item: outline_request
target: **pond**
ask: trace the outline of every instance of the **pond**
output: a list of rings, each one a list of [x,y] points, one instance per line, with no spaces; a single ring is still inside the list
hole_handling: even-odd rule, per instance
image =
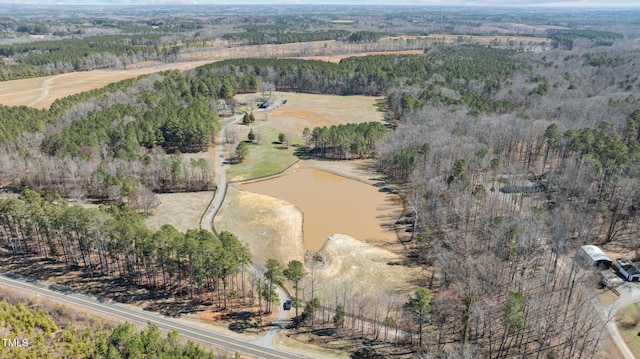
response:
[[[302,169],[291,174],[268,180],[242,185],[241,189],[282,199],[293,204],[301,210],[304,216],[303,228],[305,248],[314,251],[319,250],[333,233],[344,234],[368,242],[396,242],[397,238],[392,226],[401,213],[401,201],[398,196],[364,183],[315,169]]]

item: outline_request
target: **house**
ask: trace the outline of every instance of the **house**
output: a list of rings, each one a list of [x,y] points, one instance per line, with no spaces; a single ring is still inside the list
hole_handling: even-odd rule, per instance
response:
[[[620,258],[616,260],[614,266],[619,273],[625,280],[629,281],[636,282],[640,281],[640,270],[634,264],[624,259]]]
[[[596,266],[601,269],[607,269],[611,267],[612,263],[611,259],[598,247],[594,245],[583,245],[580,250],[581,255],[588,265]]]

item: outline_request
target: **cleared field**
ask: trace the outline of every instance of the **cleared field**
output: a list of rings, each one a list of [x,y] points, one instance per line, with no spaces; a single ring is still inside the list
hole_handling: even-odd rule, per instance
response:
[[[303,59],[324,61],[336,63],[339,63],[342,59],[350,57],[372,56],[383,55],[391,55],[395,54],[400,55],[419,55],[424,53],[424,50],[403,50],[401,51],[375,52],[369,52],[354,54],[344,54],[321,56],[303,57]]]
[[[302,213],[294,206],[281,199],[238,190],[234,186],[229,186],[224,203],[215,218],[214,225],[217,231],[227,230],[237,235],[243,244],[247,245],[253,256],[253,262],[262,265],[270,258],[278,259],[282,264],[294,259],[303,260],[305,252],[302,235]]]
[[[233,153],[238,141],[246,140],[250,129],[260,136],[260,143],[249,145],[249,155],[243,163],[230,166],[229,172],[231,181],[247,180],[280,172],[295,162],[297,158],[294,154],[295,149],[294,145],[304,145],[304,140],[301,134],[306,126],[311,130],[315,127],[383,120],[384,115],[377,105],[382,98],[359,96],[318,95],[280,92],[272,92],[272,100],[277,101],[287,100],[286,104],[268,111],[259,111],[253,112],[257,120],[249,126],[239,124],[231,126],[230,130],[234,135],[236,143],[226,146],[227,153]],[[236,100],[247,104],[246,109],[254,108],[262,94],[244,94],[236,96]],[[276,143],[279,133],[284,133],[289,140],[290,148],[284,148],[283,144]]]
[[[384,114],[376,104],[385,99],[381,97],[355,96],[321,95],[282,92],[273,92],[272,97],[273,101],[287,100],[286,104],[270,111],[260,112],[255,112],[256,124],[265,121],[269,127],[285,132],[293,133],[301,139],[303,128],[308,127],[311,131],[314,127],[335,125],[347,123],[357,123],[383,120]],[[253,102],[262,94],[246,94],[235,97],[241,102]]]
[[[302,235],[302,213],[294,206],[285,201],[272,197],[239,190],[232,186],[227,193],[225,201],[215,220],[215,227],[218,231],[225,230],[233,232],[250,249],[255,263],[264,264],[269,257],[277,259],[283,264],[293,259],[303,260],[305,252]],[[401,255],[389,251],[344,235],[333,235],[320,252],[327,256],[328,266],[318,272],[325,283],[353,283],[353,288],[362,289],[366,294],[379,289],[397,292],[404,292],[413,289],[411,281],[422,277],[421,270],[400,265],[394,265],[403,260]]]
[[[9,106],[19,106],[24,105],[42,109],[48,108],[56,99],[83,92],[103,87],[111,83],[148,74],[172,69],[183,70],[194,68],[210,62],[208,61],[196,61],[198,62],[179,63],[156,65],[144,68],[108,71],[102,70],[68,73],[44,77],[19,80],[5,81],[0,88],[0,103]]]
[[[452,43],[460,41],[464,41],[473,42],[486,45],[495,42],[506,44],[512,41],[519,43],[550,43],[552,39],[541,37],[514,36],[494,35],[496,36],[483,35],[462,35],[440,34],[432,34],[425,36],[401,36],[397,38],[412,39],[424,38],[436,41],[443,41],[446,43]]]
[[[632,353],[637,357],[640,357],[640,338],[638,335],[640,332],[640,308],[637,304],[633,304],[621,310],[616,317],[616,324],[621,335],[627,344]]]
[[[327,267],[318,272],[324,283],[348,283],[351,290],[355,293],[359,292],[370,293],[380,290],[396,293],[409,291],[415,288],[409,281],[420,279],[423,275],[421,269],[408,267],[396,264],[405,260],[402,256],[342,234],[334,234],[320,251],[327,257]]]
[[[287,148],[282,144],[277,143],[279,131],[264,123],[258,123],[251,126],[239,125],[233,125],[230,130],[235,132],[236,140],[236,144],[228,145],[230,152],[232,152],[233,146],[237,146],[237,142],[246,140],[250,129],[260,136],[260,142],[249,144],[249,153],[246,159],[242,163],[233,165],[229,167],[229,177],[230,181],[236,181],[247,180],[273,174],[282,171],[297,161],[298,159],[294,154],[295,147],[290,146]],[[287,138],[292,138],[293,134],[286,131]]]
[[[304,238],[305,248],[314,251],[320,250],[330,236],[335,233],[345,234],[381,247],[397,244],[397,236],[393,225],[401,214],[402,202],[398,196],[380,190],[376,187],[327,172],[311,168],[298,168],[286,175],[276,178],[243,185],[239,188],[252,192],[283,199],[299,208],[304,215]]]
[[[152,211],[152,215],[147,218],[146,222],[149,228],[156,230],[165,224],[170,224],[180,231],[184,232],[189,229],[200,229],[200,219],[208,205],[214,193],[207,190],[207,192],[175,193],[163,194],[159,194],[160,205]]]

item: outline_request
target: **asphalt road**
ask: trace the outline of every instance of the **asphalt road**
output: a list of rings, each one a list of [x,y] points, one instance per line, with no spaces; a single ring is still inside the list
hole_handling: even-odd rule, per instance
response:
[[[164,330],[175,331],[183,337],[222,348],[231,352],[235,352],[257,358],[287,358],[296,359],[304,357],[267,348],[187,325],[172,318],[132,309],[120,304],[105,302],[95,298],[80,294],[69,292],[63,292],[59,290],[52,290],[45,284],[11,275],[0,273],[0,284],[12,287],[41,296],[47,296],[68,303],[81,306],[102,313],[121,318],[127,321],[145,325],[151,323]]]

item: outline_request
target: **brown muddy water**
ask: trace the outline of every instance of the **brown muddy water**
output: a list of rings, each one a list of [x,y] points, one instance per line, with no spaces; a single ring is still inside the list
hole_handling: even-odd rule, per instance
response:
[[[381,190],[379,188],[350,179],[315,169],[302,169],[291,174],[269,180],[242,185],[240,189],[283,199],[298,207],[304,215],[303,229],[305,246],[308,250],[316,251],[322,247],[330,235],[338,233],[347,235],[357,239],[369,242],[395,242],[397,238],[393,228],[393,224],[401,214],[401,201],[399,197]]]

